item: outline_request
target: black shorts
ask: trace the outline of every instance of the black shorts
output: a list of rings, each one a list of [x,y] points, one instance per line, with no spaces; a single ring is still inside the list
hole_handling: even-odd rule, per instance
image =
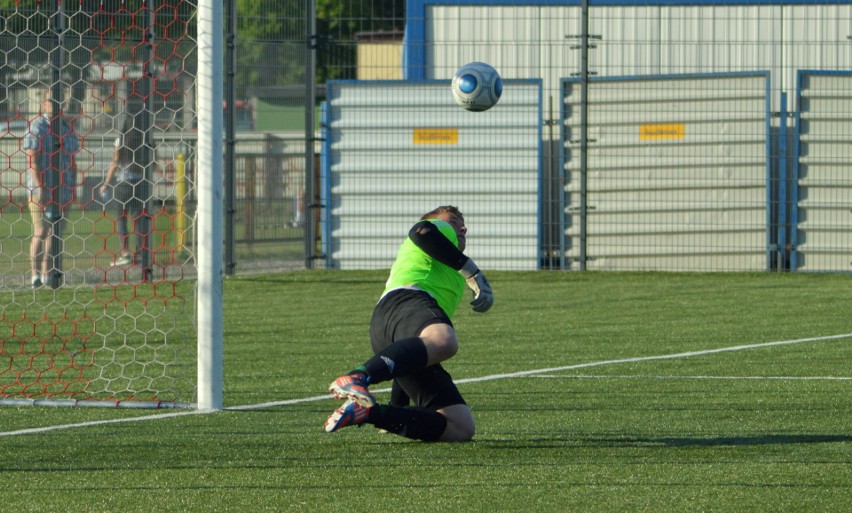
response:
[[[373,351],[378,352],[398,340],[419,336],[423,329],[432,324],[441,323],[453,326],[451,320],[432,297],[426,292],[408,289],[399,289],[389,293],[376,305],[371,319],[370,334]],[[435,409],[458,404],[466,404],[449,374],[439,363],[408,375],[396,378],[396,380],[416,406]]]

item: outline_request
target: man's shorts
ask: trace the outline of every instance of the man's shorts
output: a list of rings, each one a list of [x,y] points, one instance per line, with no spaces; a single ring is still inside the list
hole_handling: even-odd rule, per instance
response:
[[[32,223],[34,234],[37,229],[48,229],[52,227],[50,220],[49,211],[46,207],[39,204],[34,196],[35,190],[30,190],[28,194],[28,206],[31,216]],[[63,202],[70,202],[70,198],[63,195]],[[60,211],[64,217],[64,208]]]
[[[451,320],[430,295],[423,291],[408,289],[398,289],[389,293],[379,301],[373,312],[370,329],[372,348],[376,353],[398,340],[419,336],[423,329],[432,324],[441,323],[453,326]],[[395,378],[399,384],[416,406],[432,409],[436,409],[458,404],[466,404],[450,376],[441,365],[437,364],[407,375]]]

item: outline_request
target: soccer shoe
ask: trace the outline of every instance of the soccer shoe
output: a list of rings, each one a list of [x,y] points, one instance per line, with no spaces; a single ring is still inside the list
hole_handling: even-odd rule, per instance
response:
[[[329,392],[333,394],[337,399],[347,399],[355,402],[366,409],[375,406],[376,400],[367,388],[368,382],[364,373],[356,372],[348,375],[341,376],[331,383],[329,387]]]
[[[343,427],[354,425],[359,426],[365,422],[368,416],[369,408],[364,407],[357,403],[351,400],[347,400],[343,405],[338,408],[330,415],[325,423],[325,431],[331,433]]]

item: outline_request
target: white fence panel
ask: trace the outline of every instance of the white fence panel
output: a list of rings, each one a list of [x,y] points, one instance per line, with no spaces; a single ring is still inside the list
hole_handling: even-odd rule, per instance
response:
[[[350,81],[329,82],[323,169],[323,241],[328,267],[338,269],[388,269],[409,228],[426,212],[439,205],[454,204],[464,212],[469,233],[467,253],[484,269],[531,270],[540,266],[541,117],[540,112],[541,82],[537,80],[506,81],[499,105],[483,113],[467,112],[453,103],[448,80],[415,82],[393,81],[356,82]]]
[[[577,80],[565,80],[564,138],[566,268],[578,270],[584,257],[587,269],[656,270],[765,270],[768,266],[768,77],[766,73],[674,76],[595,79],[589,82],[586,176],[586,251],[583,255],[581,203],[583,172],[580,155],[582,130]]]
[[[797,173],[794,185],[792,269],[804,271],[852,271],[852,134],[852,72],[830,72],[802,71],[799,77],[799,107]]]

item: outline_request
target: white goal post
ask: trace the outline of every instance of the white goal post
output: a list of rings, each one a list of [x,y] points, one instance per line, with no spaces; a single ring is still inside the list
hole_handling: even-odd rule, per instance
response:
[[[223,64],[223,6],[221,1],[200,0],[198,8],[198,241],[197,268],[198,272],[197,293],[198,409],[220,410],[223,405],[223,273],[222,256],[223,234]]]

